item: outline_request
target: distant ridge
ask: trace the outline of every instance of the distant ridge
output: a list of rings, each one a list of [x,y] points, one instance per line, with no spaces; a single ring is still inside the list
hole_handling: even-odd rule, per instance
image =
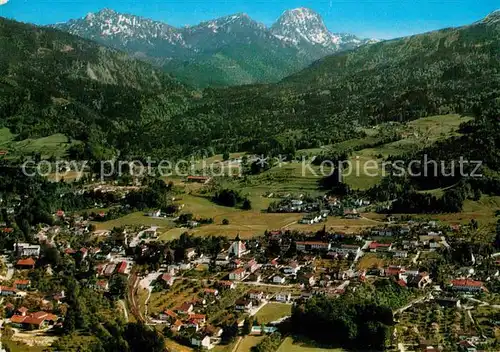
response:
[[[197,25],[180,28],[173,27],[165,23],[129,14],[123,14],[110,9],[104,9],[96,13],[89,13],[83,18],[53,25],[54,27],[117,49],[125,51],[140,59],[148,61],[173,74],[181,80],[194,86],[219,86],[274,82],[305,67],[314,61],[326,55],[374,42],[374,40],[362,39],[350,34],[332,33],[326,28],[321,17],[311,9],[300,8],[284,12],[274,25],[270,28],[250,18],[247,14],[239,13],[203,22]]]

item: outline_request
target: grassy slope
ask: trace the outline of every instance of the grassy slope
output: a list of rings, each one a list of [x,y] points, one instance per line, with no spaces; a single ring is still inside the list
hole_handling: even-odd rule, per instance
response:
[[[376,129],[367,130],[368,134],[367,138],[358,138],[345,141],[331,146],[332,148],[340,150],[351,148],[355,150],[350,160],[353,166],[344,180],[354,189],[367,189],[381,181],[381,163],[385,157],[401,155],[412,150],[423,148],[443,139],[458,135],[457,131],[461,123],[471,120],[471,118],[462,116],[455,114],[448,115],[440,115],[421,118],[410,122],[402,126],[402,130],[408,134],[406,138],[393,142],[384,144],[371,148],[358,149],[356,148],[368,143],[376,143],[378,133]],[[302,154],[315,155],[323,149],[307,149],[298,152]],[[374,177],[369,175],[371,173],[375,174],[376,170],[380,170],[379,175]],[[375,167],[375,162],[379,167]]]
[[[294,341],[293,337],[287,337],[280,346],[277,352],[341,352],[345,350],[339,349],[319,348],[311,344]]]
[[[266,324],[277,320],[286,316],[291,315],[292,306],[287,304],[277,303],[267,303],[256,315],[257,320],[261,324]]]
[[[72,144],[79,143],[75,140],[68,144],[68,138],[62,134],[56,134],[49,136],[36,139],[27,139],[20,141],[15,141],[16,135],[12,134],[8,128],[0,128],[0,149],[8,151],[8,157],[25,155],[29,155],[32,153],[40,153],[43,159],[48,158],[53,156],[57,158],[62,158],[65,156],[68,149]]]

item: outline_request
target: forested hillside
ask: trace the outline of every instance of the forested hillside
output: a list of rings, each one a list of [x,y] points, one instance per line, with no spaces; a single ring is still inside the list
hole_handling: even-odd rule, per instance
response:
[[[126,55],[100,46],[92,42],[53,29],[36,27],[0,18],[0,108],[0,124],[10,129],[20,139],[45,136],[60,132],[71,138],[87,142],[87,153],[97,158],[104,158],[114,150],[125,150],[157,123],[168,123],[168,118],[186,109],[187,102],[193,99],[192,91],[166,75],[157,71],[147,64],[131,59]]]
[[[203,107],[187,112],[192,115],[198,114],[204,118],[213,120],[205,113],[230,125],[223,129],[231,131],[235,126],[244,126],[243,133],[254,140],[253,146],[264,137],[288,134],[292,131],[301,131],[296,137],[296,145],[327,143],[340,140],[345,132],[352,136],[351,128],[357,125],[376,124],[385,121],[403,121],[425,116],[454,112],[463,113],[472,113],[474,107],[500,95],[500,15],[497,11],[482,22],[455,29],[448,29],[366,46],[350,52],[333,55],[319,61],[309,68],[288,78],[278,85],[244,87],[215,91]],[[218,130],[213,138],[220,138],[224,130]],[[286,138],[289,143],[293,143],[293,139]],[[232,148],[243,148],[239,145]]]

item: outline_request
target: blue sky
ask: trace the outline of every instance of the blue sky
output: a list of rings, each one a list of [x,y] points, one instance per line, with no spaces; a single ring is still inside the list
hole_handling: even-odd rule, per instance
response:
[[[149,0],[8,0],[8,2],[0,6],[0,16],[38,24],[46,24],[66,21],[71,18],[83,17],[87,12],[94,12],[106,7],[122,12],[130,13],[159,20],[177,26],[196,24],[201,21],[239,12],[245,12],[258,21],[270,25],[284,10],[297,7],[310,7],[322,15],[328,28],[334,32],[349,32],[365,37],[386,39],[433,30],[439,28],[469,24],[482,18],[492,11],[500,8],[500,0],[319,0],[311,1],[305,0]],[[1,5],[7,0],[0,0]]]

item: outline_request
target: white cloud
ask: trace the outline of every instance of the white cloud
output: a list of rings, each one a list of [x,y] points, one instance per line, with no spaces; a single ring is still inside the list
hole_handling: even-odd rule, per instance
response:
[[[10,0],[0,0],[0,6],[3,5],[4,5]]]

